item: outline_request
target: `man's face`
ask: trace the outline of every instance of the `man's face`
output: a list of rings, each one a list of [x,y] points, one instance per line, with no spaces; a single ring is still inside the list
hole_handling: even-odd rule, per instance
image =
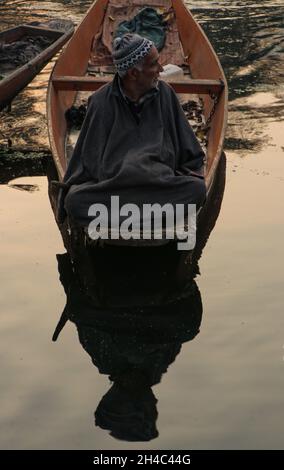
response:
[[[137,72],[137,85],[142,93],[145,93],[156,86],[158,82],[160,72],[163,72],[163,67],[159,63],[159,54],[155,46],[152,46],[148,55],[145,57],[142,70]]]

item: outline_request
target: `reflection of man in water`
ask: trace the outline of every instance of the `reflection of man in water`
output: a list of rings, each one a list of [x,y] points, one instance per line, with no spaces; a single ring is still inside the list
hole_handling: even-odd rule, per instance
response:
[[[84,348],[90,355],[93,362],[102,374],[107,374],[113,383],[110,389],[104,396],[99,404],[95,413],[95,423],[103,429],[111,430],[111,435],[117,438],[130,441],[147,441],[159,436],[156,428],[157,412],[156,405],[157,401],[150,387],[160,382],[162,375],[166,371],[169,364],[173,362],[181,347],[180,343],[158,344],[147,344],[146,340],[140,339],[136,336],[128,337],[122,334],[110,333],[96,329],[77,325],[80,341]]]
[[[107,374],[113,384],[110,389],[104,396],[99,404],[95,413],[95,423],[103,429],[111,430],[111,435],[117,438],[130,441],[147,441],[159,436],[156,428],[157,412],[156,405],[157,401],[150,387],[159,383],[162,377],[181,349],[182,342],[187,341],[194,338],[198,332],[201,320],[202,308],[200,293],[195,283],[193,281],[191,293],[186,299],[181,300],[170,306],[165,307],[163,312],[160,307],[158,315],[153,307],[153,314],[148,316],[148,327],[145,322],[145,318],[140,317],[141,329],[139,323],[139,315],[135,316],[135,327],[133,331],[119,331],[120,314],[116,314],[116,322],[112,319],[111,324],[100,328],[87,327],[77,322],[79,338],[82,345],[91,357],[93,362],[102,374]]]
[[[200,294],[196,284],[193,280],[183,297],[169,304],[135,308],[97,308],[81,289],[68,261],[68,255],[58,256],[60,277],[67,295],[67,303],[65,309],[65,315],[76,324],[81,344],[89,355],[101,374],[108,375],[112,383],[110,390],[104,395],[99,404],[95,413],[95,424],[104,429],[110,430],[111,435],[116,438],[131,441],[148,441],[158,436],[156,425],[158,414],[156,406],[157,402],[151,387],[159,383],[163,375],[179,353],[183,342],[193,339],[199,331],[202,313],[202,306]]]
[[[156,426],[156,422],[158,415],[156,405],[157,401],[152,390],[145,377],[140,371],[130,370],[123,375],[116,377],[110,377],[114,382],[109,391],[102,398],[95,412],[95,424],[103,429],[110,430],[110,434],[115,438],[130,441],[148,441],[158,437],[158,432]]]

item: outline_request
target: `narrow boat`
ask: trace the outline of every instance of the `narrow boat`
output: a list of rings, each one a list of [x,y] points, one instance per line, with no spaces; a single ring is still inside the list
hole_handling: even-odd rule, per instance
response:
[[[52,23],[42,24],[39,26],[28,24],[19,26],[0,32],[0,111],[10,104],[13,99],[40,71],[61,48],[73,34],[74,27],[70,21],[60,21],[58,30],[54,19]],[[56,26],[49,27],[49,24]]]
[[[188,111],[187,103],[195,102],[195,109],[201,106],[203,112],[197,116],[197,123],[194,129],[201,140],[206,154],[206,166],[205,175],[208,197],[212,188],[217,167],[222,154],[227,118],[228,93],[226,79],[217,55],[201,27],[181,0],[97,0],[90,8],[57,61],[50,77],[47,101],[47,109],[50,144],[56,169],[52,179],[63,180],[67,165],[78,134],[67,121],[68,110],[73,107],[79,109],[82,102],[93,92],[112,79],[115,73],[110,54],[112,38],[116,28],[122,20],[129,20],[142,8],[147,6],[158,10],[169,22],[165,46],[160,52],[161,65],[173,64],[182,67],[183,75],[178,78],[165,77],[184,102],[184,110]],[[51,201],[54,211],[56,205],[55,198],[51,195]],[[192,108],[188,114],[189,121],[192,116]]]

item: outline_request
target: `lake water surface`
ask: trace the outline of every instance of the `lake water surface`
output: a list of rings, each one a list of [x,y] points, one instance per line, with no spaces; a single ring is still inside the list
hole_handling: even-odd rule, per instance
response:
[[[1,384],[0,449],[283,449],[284,395],[284,328],[283,267],[284,211],[283,42],[284,5],[282,1],[201,1],[187,3],[208,35],[222,62],[229,85],[229,117],[226,145],[227,164],[225,193],[219,218],[199,261],[201,275],[196,278],[199,293],[195,289],[190,300],[197,306],[200,321],[200,296],[202,301],[203,311],[199,334],[176,342],[174,347],[166,349],[139,344],[138,352],[134,350],[129,339],[128,349],[121,346],[117,337],[111,339],[108,331],[94,338],[95,344],[104,344],[107,357],[115,356],[107,341],[117,345],[118,354],[139,357],[167,358],[159,370],[161,381],[153,386],[158,416],[156,425],[160,436],[148,442],[131,442],[116,439],[94,424],[94,412],[103,396],[110,388],[108,367],[101,375],[80,346],[75,326],[68,322],[56,344],[50,340],[67,298],[58,277],[56,254],[65,252],[49,205],[45,169],[31,160],[29,151],[41,149],[43,154],[49,149],[45,121],[45,91],[51,64],[17,97],[9,114],[1,114],[0,199],[0,232]],[[0,7],[0,30],[28,21],[62,17],[78,22],[91,3],[77,0],[51,2],[2,0]],[[28,153],[17,155],[16,163],[5,147],[8,134],[15,149],[25,149]]]

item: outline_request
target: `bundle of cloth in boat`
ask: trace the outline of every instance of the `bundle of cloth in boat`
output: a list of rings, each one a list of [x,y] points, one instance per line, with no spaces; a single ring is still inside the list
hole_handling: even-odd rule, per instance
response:
[[[109,0],[107,4],[106,11],[101,29],[94,38],[91,54],[89,61],[89,69],[96,68],[100,66],[112,65],[112,56],[111,58],[113,40],[121,23],[128,22],[132,24],[133,18],[141,12],[145,6],[145,0],[113,0]],[[181,44],[179,38],[179,34],[175,14],[170,0],[147,0],[147,6],[155,10],[160,17],[159,19],[154,21],[150,14],[147,19],[152,25],[151,31],[163,22],[163,29],[165,33],[165,40],[164,45],[160,53],[160,62],[162,65],[172,63],[179,65],[184,64],[184,56]],[[149,33],[150,29],[148,24],[144,34]],[[159,50],[159,42],[156,42],[155,37],[152,36]],[[144,35],[142,29],[140,34]],[[140,28],[143,27],[140,22]]]
[[[166,27],[167,23],[163,21],[163,16],[157,13],[156,9],[149,7],[145,7],[136,15],[129,21],[124,21],[119,24],[117,30],[115,31],[114,38],[122,36],[127,33],[136,33],[143,37],[151,40],[155,45],[158,51],[161,51],[164,46],[166,38]]]
[[[0,43],[0,72],[2,73],[6,72],[8,73],[14,70],[15,66],[21,66],[25,64],[31,60],[38,55],[41,51],[47,47],[53,42],[53,38],[48,38],[44,36],[38,36],[34,37],[30,36],[24,36],[22,39],[11,43]]]

